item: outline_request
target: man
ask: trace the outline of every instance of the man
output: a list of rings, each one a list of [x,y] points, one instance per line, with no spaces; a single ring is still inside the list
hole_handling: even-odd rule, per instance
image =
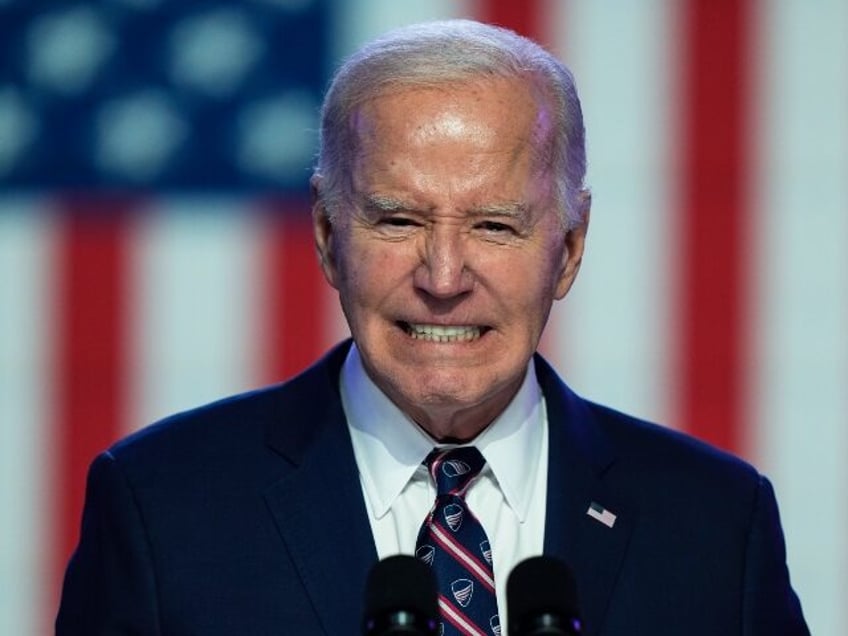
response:
[[[57,625],[58,634],[357,634],[366,574],[378,559],[397,553],[417,554],[437,570],[444,633],[503,633],[506,578],[517,562],[539,553],[558,557],[574,569],[587,634],[807,634],[799,603],[790,586],[775,499],[768,481],[742,462],[673,432],[584,401],[571,392],[535,352],[553,301],[565,297],[580,267],[589,215],[582,117],[571,74],[539,46],[508,31],[467,21],[416,25],[387,34],[352,56],[337,74],[324,102],[320,158],[313,178],[315,239],[322,269],[338,295],[353,336],[305,373],[284,384],[175,416],[114,446],[92,464],[80,543],[68,569]],[[461,526],[475,535],[484,557],[459,558],[459,565],[444,558]],[[467,578],[446,579],[441,564],[469,568]],[[443,494],[442,474],[470,480]]]

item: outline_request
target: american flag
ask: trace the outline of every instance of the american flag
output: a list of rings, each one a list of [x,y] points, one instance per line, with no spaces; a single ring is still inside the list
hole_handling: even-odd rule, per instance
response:
[[[543,349],[573,387],[587,397],[694,434],[749,459],[774,480],[782,511],[791,572],[814,634],[848,634],[848,460],[848,36],[848,4],[842,0],[426,0],[246,0],[239,2],[180,0],[0,0],[0,515],[0,634],[49,634],[62,571],[77,538],[86,469],[94,454],[116,439],[168,413],[292,375],[347,333],[333,294],[320,277],[309,236],[307,182],[316,141],[317,109],[331,69],[360,43],[394,25],[461,15],[503,24],[540,40],[575,71],[585,110],[593,206],[586,257],[574,291],[554,310]]]
[[[595,502],[591,502],[589,507],[586,512],[587,515],[610,528],[614,526],[617,516],[616,515],[599,504]]]

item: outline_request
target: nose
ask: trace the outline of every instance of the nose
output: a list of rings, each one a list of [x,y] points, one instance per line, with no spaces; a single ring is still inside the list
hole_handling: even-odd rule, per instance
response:
[[[473,285],[473,276],[468,268],[465,239],[457,227],[437,227],[429,229],[422,249],[421,262],[414,275],[414,283],[417,288],[436,298],[451,298],[470,291]]]

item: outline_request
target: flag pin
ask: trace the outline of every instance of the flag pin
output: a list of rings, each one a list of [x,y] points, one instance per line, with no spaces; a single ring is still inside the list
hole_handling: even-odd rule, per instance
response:
[[[587,515],[610,528],[612,528],[617,518],[617,516],[599,504],[593,501],[590,504],[586,512]]]

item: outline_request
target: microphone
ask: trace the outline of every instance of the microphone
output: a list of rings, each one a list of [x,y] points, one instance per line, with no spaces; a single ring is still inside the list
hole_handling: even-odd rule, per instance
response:
[[[582,633],[582,627],[579,615],[577,589],[574,575],[566,564],[552,557],[538,556],[523,561],[514,568],[507,581],[508,636],[574,636]]]
[[[415,557],[404,555],[395,555],[378,562],[369,573],[366,585],[364,613],[362,623],[362,636],[435,636],[439,625],[436,582],[431,568]]]

